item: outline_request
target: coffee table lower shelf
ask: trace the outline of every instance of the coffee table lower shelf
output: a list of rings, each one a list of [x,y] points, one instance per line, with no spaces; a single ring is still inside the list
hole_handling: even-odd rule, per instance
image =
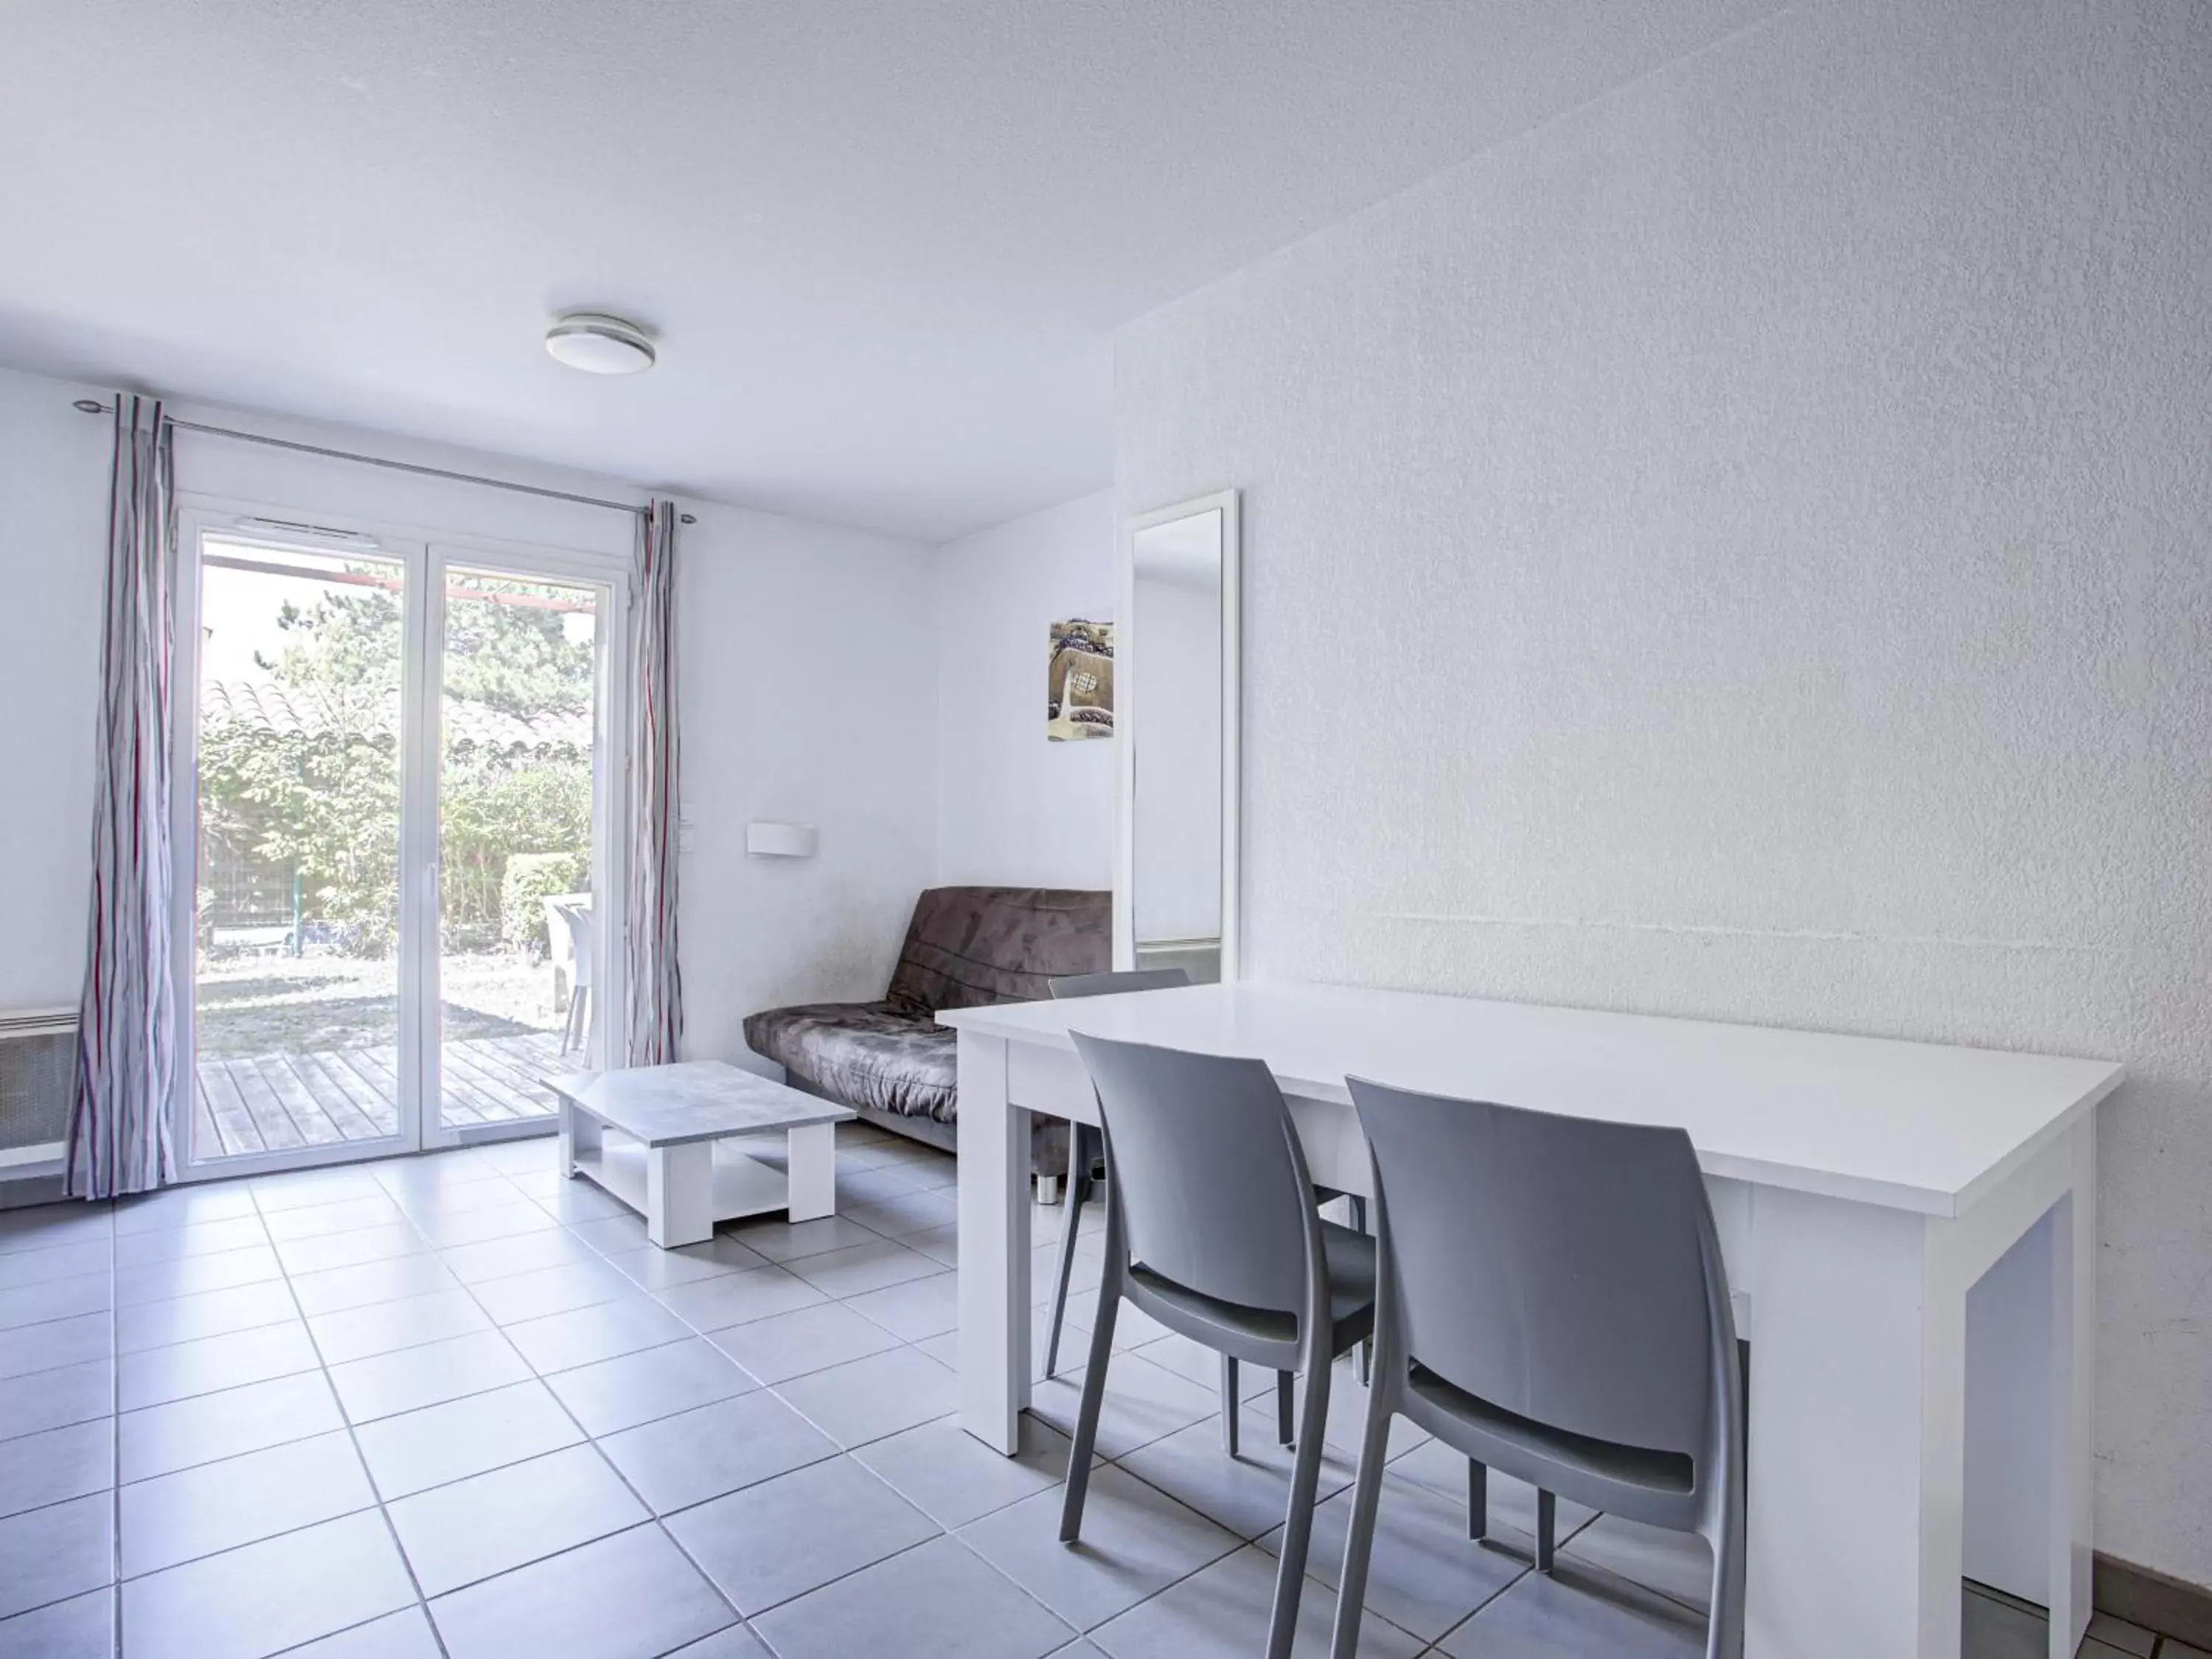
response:
[[[569,1128],[566,1173],[590,1181],[644,1217],[650,1242],[663,1248],[706,1241],[720,1222],[781,1211],[793,1223],[835,1213],[835,1124],[826,1123],[792,1127],[785,1132],[787,1169],[780,1169],[749,1155],[731,1138],[648,1148],[611,1127],[584,1120]]]

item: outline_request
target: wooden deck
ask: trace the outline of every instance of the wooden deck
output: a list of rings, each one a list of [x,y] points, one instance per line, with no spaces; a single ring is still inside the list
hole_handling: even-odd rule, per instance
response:
[[[397,1129],[397,1048],[388,1046],[200,1061],[197,1068],[194,1154],[202,1158],[390,1137]],[[553,1099],[539,1080],[544,1074],[581,1066],[581,1055],[562,1058],[557,1035],[534,1032],[526,1036],[450,1042],[444,1044],[441,1113],[444,1121],[458,1126],[550,1117]]]

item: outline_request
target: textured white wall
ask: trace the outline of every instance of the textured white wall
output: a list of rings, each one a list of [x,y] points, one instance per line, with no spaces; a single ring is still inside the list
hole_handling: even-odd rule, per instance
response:
[[[705,503],[679,543],[678,599],[682,786],[693,849],[682,856],[678,904],[688,1054],[726,1058],[743,1051],[742,1019],[759,1009],[801,1001],[874,999],[884,992],[917,895],[935,871],[935,690],[928,629],[932,570],[928,550],[920,543]],[[819,851],[811,859],[748,858],[744,852],[745,823],[758,817],[818,825]]]
[[[1131,512],[1231,484],[1246,490],[1249,961],[1261,975],[1369,982],[2119,1057],[2133,1079],[2102,1118],[2099,1545],[2203,1583],[2212,1576],[2212,10],[2192,0],[2082,5],[1992,0],[1808,0],[1133,325],[1116,341],[1118,491]]]
[[[935,555],[938,879],[942,884],[1015,884],[1099,889],[1111,886],[1115,830],[1115,745],[1109,740],[1050,743],[1045,734],[1048,624],[1071,617],[1110,619],[1115,605],[1114,492],[1106,489],[945,544]]]

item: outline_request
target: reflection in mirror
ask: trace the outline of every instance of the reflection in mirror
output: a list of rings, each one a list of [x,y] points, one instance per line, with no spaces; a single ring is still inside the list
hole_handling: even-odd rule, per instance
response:
[[[1200,982],[1221,977],[1223,930],[1223,584],[1227,514],[1215,507],[1138,528],[1130,538],[1132,614],[1124,642],[1135,704],[1132,727],[1129,903],[1134,965],[1141,968],[1182,967]]]

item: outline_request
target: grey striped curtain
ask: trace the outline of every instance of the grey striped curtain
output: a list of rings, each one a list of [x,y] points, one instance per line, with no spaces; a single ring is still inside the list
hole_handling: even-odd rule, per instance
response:
[[[175,520],[172,429],[157,401],[118,394],[116,402],[99,725],[100,753],[88,959],[80,1009],[78,1055],[68,1129],[65,1191],[93,1200],[149,1190],[174,1177],[168,1110],[175,1069],[175,1013],[172,973],[172,871],[170,863],[172,589]]]
[[[628,764],[628,889],[625,908],[628,1006],[625,1030],[627,1064],[640,1066],[675,1061],[683,1022],[677,921],[678,762],[675,675],[674,562],[676,504],[661,500],[640,514],[638,541],[630,581],[629,623],[631,733]]]

